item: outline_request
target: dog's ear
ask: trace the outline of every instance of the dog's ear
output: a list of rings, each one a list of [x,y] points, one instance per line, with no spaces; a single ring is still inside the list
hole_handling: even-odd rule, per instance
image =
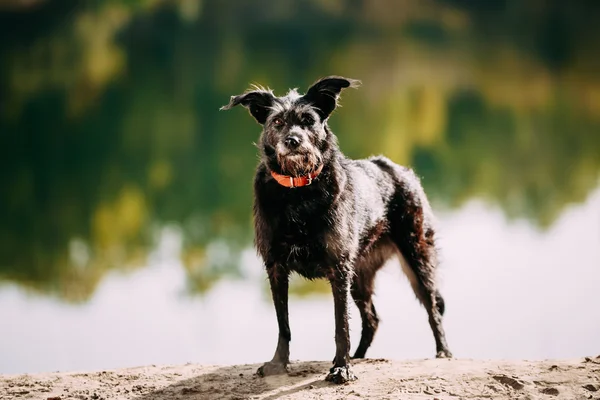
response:
[[[311,86],[303,97],[303,100],[313,105],[316,109],[321,118],[321,121],[325,121],[337,106],[340,93],[342,89],[350,87],[356,88],[362,83],[358,80],[351,79],[338,76],[330,76],[320,79]]]
[[[226,105],[220,108],[220,110],[228,110],[235,106],[240,105],[240,104],[248,109],[250,113],[260,125],[264,124],[270,111],[270,108],[273,104],[275,98],[271,91],[261,89],[250,91],[236,96],[231,96],[230,102]]]

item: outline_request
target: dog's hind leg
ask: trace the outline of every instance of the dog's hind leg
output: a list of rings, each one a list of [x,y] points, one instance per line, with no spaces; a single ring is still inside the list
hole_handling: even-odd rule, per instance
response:
[[[375,308],[372,299],[374,292],[374,283],[376,274],[389,258],[396,253],[397,249],[394,243],[387,236],[380,239],[356,264],[355,269],[355,273],[351,287],[351,295],[360,312],[362,323],[362,330],[360,342],[354,354],[353,358],[364,358],[366,353],[372,342],[379,324],[379,319]]]
[[[422,206],[413,205],[404,216],[392,229],[391,236],[400,251],[402,268],[407,276],[416,295],[428,313],[429,322],[436,344],[436,358],[448,358],[452,356],[447,344],[442,323],[442,317],[445,307],[445,303],[436,286],[437,253],[435,247],[433,228],[425,227]]]
[[[352,358],[364,358],[367,350],[371,344],[378,327],[379,319],[372,301],[372,297],[374,286],[374,274],[370,270],[356,275],[351,286],[351,294],[356,305],[360,312],[362,323],[362,330],[360,342]]]

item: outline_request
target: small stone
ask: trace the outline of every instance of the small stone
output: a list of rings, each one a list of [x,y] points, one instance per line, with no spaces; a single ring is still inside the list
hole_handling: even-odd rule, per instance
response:
[[[505,375],[496,375],[492,377],[499,382],[503,384],[511,387],[516,390],[520,390],[524,388],[524,384],[519,381],[516,379],[509,377]]]
[[[544,394],[550,395],[554,395],[555,396],[559,394],[559,393],[558,389],[549,387],[547,388],[540,389],[540,392]]]
[[[587,385],[583,385],[583,388],[589,391],[593,392],[597,392],[599,389],[600,388],[596,385],[592,384],[585,384]]]

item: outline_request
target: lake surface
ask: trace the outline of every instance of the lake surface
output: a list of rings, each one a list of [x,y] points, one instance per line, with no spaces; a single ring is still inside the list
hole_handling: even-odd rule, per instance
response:
[[[5,321],[0,346],[0,371],[6,373],[41,371],[103,369],[151,364],[204,363],[257,363],[271,358],[277,336],[277,326],[260,261],[251,249],[243,251],[241,267],[244,279],[222,279],[204,296],[186,296],[186,272],[180,261],[181,235],[175,230],[165,230],[147,265],[131,273],[108,273],[90,300],[81,305],[71,305],[27,293],[13,285],[0,286],[0,320]],[[595,355],[598,351],[597,339],[600,335],[596,296],[600,274],[600,228],[600,193],[598,189],[584,205],[570,208],[551,230],[542,234],[521,223],[508,224],[499,211],[472,202],[454,213],[441,216],[440,227],[443,262],[442,289],[447,301],[446,327],[449,344],[458,358],[515,358],[538,359]],[[435,346],[424,309],[418,304],[398,263],[394,260],[382,270],[376,282],[376,303],[382,322],[368,356],[403,359],[433,357]],[[295,297],[290,304],[292,336],[291,359],[322,360],[335,352],[333,312],[333,301],[328,293],[302,298]],[[351,325],[354,349],[360,337],[360,317],[353,305]],[[573,253],[578,253],[577,262],[573,262]]]
[[[597,296],[600,285],[600,87],[597,22],[600,6],[548,1],[547,6],[495,1],[478,6],[456,1],[402,2],[402,7],[380,2],[282,2],[278,7],[226,1],[155,3],[152,7],[117,1],[88,5],[33,3],[30,7],[0,8],[0,235],[0,373],[103,369],[162,363],[254,363],[271,359],[278,332],[264,270],[251,245],[252,176],[257,160],[255,142],[261,129],[242,108],[222,113],[217,109],[254,82],[271,87],[278,95],[295,86],[302,91],[320,76],[334,73],[363,80],[363,87],[342,93],[342,106],[329,121],[344,152],[354,158],[380,153],[416,169],[438,215],[442,257],[440,286],[447,303],[445,323],[450,349],[458,358],[545,358],[599,355],[600,319]],[[435,347],[424,309],[418,304],[397,262],[392,260],[378,276],[375,302],[383,323],[367,356],[403,359],[433,357]],[[335,354],[333,304],[327,283],[294,280],[291,289],[292,360],[328,360]],[[351,323],[353,350],[360,336],[360,317],[353,306]]]

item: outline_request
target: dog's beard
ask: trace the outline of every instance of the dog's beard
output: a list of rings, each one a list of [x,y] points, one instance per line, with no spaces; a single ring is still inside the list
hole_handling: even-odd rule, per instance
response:
[[[321,163],[321,155],[313,148],[311,152],[309,149],[301,149],[296,152],[291,152],[286,149],[278,149],[277,154],[277,161],[283,173],[296,177],[306,175],[316,170]]]

